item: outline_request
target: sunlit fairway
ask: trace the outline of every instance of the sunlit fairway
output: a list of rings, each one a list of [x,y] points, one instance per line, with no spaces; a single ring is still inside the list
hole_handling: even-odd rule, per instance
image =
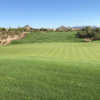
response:
[[[87,43],[81,42],[67,41],[62,41],[64,38],[63,33],[60,34],[62,34],[61,41],[59,39],[60,37],[58,33],[59,37],[55,39],[44,39],[45,40],[43,43],[43,38],[41,36],[42,40],[36,39],[40,41],[33,40],[34,43],[31,42],[23,43],[24,42],[28,40],[22,40],[22,43],[16,43],[5,47],[0,47],[0,100],[100,100],[100,43],[98,42],[93,42]],[[51,37],[53,37],[52,32]],[[65,32],[64,35],[66,34]]]

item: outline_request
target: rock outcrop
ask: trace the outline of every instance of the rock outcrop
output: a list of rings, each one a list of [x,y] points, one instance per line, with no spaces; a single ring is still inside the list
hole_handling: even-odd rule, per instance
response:
[[[5,38],[0,37],[0,45],[3,46],[9,45],[13,40],[20,40],[24,38],[26,36],[27,32],[24,32],[19,35],[12,35],[14,36],[10,35],[9,35]]]

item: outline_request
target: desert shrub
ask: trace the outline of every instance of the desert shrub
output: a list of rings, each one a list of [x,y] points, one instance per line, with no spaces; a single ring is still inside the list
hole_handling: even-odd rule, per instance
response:
[[[32,28],[31,32],[36,32],[40,31],[40,30],[36,28]]]
[[[9,32],[14,31],[16,31],[16,28],[9,28],[8,30]]]
[[[89,26],[85,27],[85,30],[88,34],[92,32],[93,30],[93,28]]]
[[[94,40],[100,40],[100,32],[95,32],[93,39],[94,37]]]
[[[100,40],[100,28],[96,28],[88,26],[88,27],[83,28],[81,31],[77,32],[76,37],[79,38],[87,38],[93,40]]]
[[[5,31],[6,31],[6,28],[0,28],[0,32]]]
[[[100,32],[100,28],[96,28],[95,31],[96,32]]]
[[[86,38],[87,37],[87,33],[84,31],[79,31],[81,32],[77,32],[76,37],[79,38]]]
[[[1,32],[0,33],[0,38],[2,39],[6,39],[8,37],[8,33],[5,31]]]
[[[24,32],[26,30],[22,27],[19,27],[15,30],[19,32]]]
[[[48,29],[44,28],[40,28],[40,31],[48,31]]]

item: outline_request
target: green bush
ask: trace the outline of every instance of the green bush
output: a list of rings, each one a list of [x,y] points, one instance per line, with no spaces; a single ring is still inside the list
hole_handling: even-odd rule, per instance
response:
[[[79,38],[89,38],[93,40],[100,40],[100,28],[96,28],[88,26],[86,27],[84,27],[81,31],[77,32],[76,37]]]
[[[40,31],[48,31],[48,29],[44,28],[40,28]]]
[[[0,32],[8,30],[5,28],[0,28]]]
[[[87,37],[87,33],[84,31],[79,31],[81,32],[77,32],[76,37],[79,38],[86,38]]]
[[[95,33],[94,36],[94,40],[100,40],[100,33],[98,32],[99,33]]]

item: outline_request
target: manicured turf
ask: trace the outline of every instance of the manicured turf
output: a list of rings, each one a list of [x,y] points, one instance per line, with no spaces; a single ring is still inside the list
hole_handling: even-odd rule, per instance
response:
[[[0,100],[100,100],[100,44],[95,42],[87,43],[67,41],[65,42],[52,42],[47,42],[47,41],[39,43],[37,38],[34,44],[33,42],[29,43],[29,39],[23,39],[24,42],[20,42],[15,45],[10,45],[6,47],[0,47]],[[25,40],[27,40],[26,44],[25,45]],[[49,41],[53,39],[49,38]]]

